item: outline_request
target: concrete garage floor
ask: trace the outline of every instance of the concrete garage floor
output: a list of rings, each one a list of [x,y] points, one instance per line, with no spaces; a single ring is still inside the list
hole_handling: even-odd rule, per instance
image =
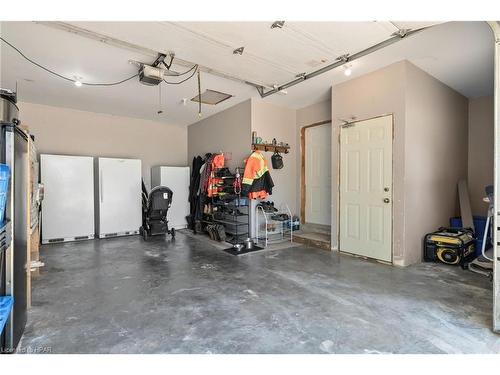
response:
[[[454,267],[425,264],[402,269],[312,248],[298,247],[234,257],[215,248],[202,235],[198,239],[179,232],[175,242],[158,238],[145,244],[139,236],[42,246],[42,257],[46,264],[41,276],[34,281],[33,304],[20,352],[48,348],[53,353],[476,353],[500,352],[500,336],[491,332],[492,295],[490,282],[485,278]]]

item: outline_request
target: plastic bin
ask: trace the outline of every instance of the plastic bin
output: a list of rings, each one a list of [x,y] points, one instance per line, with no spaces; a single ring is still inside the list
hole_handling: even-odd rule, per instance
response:
[[[2,332],[8,319],[13,305],[13,298],[10,296],[3,296],[1,297],[0,298],[0,336]]]
[[[473,221],[475,229],[475,238],[476,236],[475,245],[475,255],[477,256],[481,255],[481,251],[482,243],[483,238],[486,227],[486,217],[480,216],[474,216]],[[462,228],[462,222],[461,218],[457,217],[451,217],[450,220],[450,226],[454,228]],[[492,247],[490,234],[487,238],[487,243],[486,250]]]
[[[5,218],[5,211],[8,189],[9,185],[10,171],[10,167],[4,164],[0,164],[0,226],[3,226]]]
[[[484,234],[486,223],[486,217],[480,216],[473,216],[473,221],[475,229],[475,235],[478,237],[482,237]],[[450,226],[454,228],[462,228],[462,221],[460,217],[453,217],[451,218],[450,219]]]

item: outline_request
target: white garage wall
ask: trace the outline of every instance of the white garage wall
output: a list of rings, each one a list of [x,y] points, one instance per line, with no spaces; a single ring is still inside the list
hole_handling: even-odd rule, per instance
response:
[[[28,125],[31,133],[35,136],[37,149],[41,153],[129,158],[142,159],[142,172],[146,185],[150,187],[150,172],[152,165],[187,166],[187,129],[183,126],[118,116],[22,102],[18,104],[20,108],[20,118],[22,122]]]

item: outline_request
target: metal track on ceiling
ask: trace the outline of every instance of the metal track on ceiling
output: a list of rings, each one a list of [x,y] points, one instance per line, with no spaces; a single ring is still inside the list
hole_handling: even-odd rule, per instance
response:
[[[337,61],[333,63],[314,71],[300,75],[295,79],[266,91],[264,87],[256,87],[262,98],[266,97],[287,89],[288,88],[296,85],[306,80],[317,76],[336,68],[344,65],[348,62],[356,60],[364,56],[368,55],[395,43],[405,38],[407,38],[428,28],[427,26],[416,30],[411,30],[399,29],[399,32],[394,33],[392,37],[356,53],[351,55],[348,54],[337,57]]]
[[[36,23],[84,37],[116,47],[129,50],[133,52],[139,53],[156,58],[159,53],[169,55],[173,51],[163,50],[155,50],[125,41],[86,29],[69,23],[57,21],[33,21]],[[190,68],[197,64],[198,64],[200,71],[241,83],[245,83],[254,86],[271,87],[261,82],[250,82],[247,80],[240,77],[224,73],[206,66],[179,58],[176,55],[174,65]]]
[[[297,78],[283,84],[272,87],[270,85],[260,82],[253,82],[243,78],[229,74],[198,64],[201,71],[223,78],[246,84],[255,87],[262,98],[278,93],[304,81],[320,75],[345,64],[375,52],[393,44],[403,39],[406,39],[428,28],[426,27],[414,30],[401,29],[392,23],[397,30],[391,37],[354,54],[347,54],[337,57],[336,62],[333,63],[308,73],[299,73]],[[83,28],[64,22],[52,22],[42,21],[36,23],[41,24],[68,32],[120,48],[128,49],[132,51],[141,53],[153,57],[157,57],[158,53],[168,54],[172,51],[157,51]],[[181,59],[176,56],[174,64],[186,67],[193,67],[196,63]]]

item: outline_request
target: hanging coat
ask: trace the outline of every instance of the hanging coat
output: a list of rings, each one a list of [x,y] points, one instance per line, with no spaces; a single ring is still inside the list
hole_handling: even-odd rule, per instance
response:
[[[203,160],[200,156],[196,156],[198,157],[193,158],[192,169],[190,184],[189,196],[190,208],[190,214],[187,219],[188,221],[188,229],[194,229],[194,226],[196,218],[196,214],[197,206],[199,198],[199,193],[198,195],[200,180],[200,168],[203,164]]]
[[[221,178],[217,178],[215,175],[216,170],[224,167],[224,154],[219,154],[215,155],[211,162],[210,169],[210,174],[207,183],[207,196],[210,197],[217,195],[220,189],[219,186],[223,181]]]
[[[242,182],[242,195],[247,196],[251,199],[266,199],[268,195],[272,194],[272,189],[274,184],[270,174],[267,161],[260,151],[254,151],[246,161]]]

